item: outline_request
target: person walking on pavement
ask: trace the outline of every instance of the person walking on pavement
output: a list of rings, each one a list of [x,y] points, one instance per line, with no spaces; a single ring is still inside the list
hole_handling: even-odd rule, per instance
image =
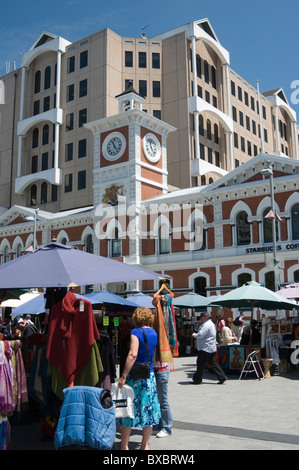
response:
[[[216,343],[216,330],[215,325],[210,318],[209,313],[203,312],[200,316],[200,322],[201,324],[197,332],[192,334],[193,337],[197,339],[197,349],[198,353],[197,362],[197,369],[193,377],[193,384],[201,384],[205,365],[209,364],[216,375],[218,379],[218,384],[223,384],[227,379],[223,371],[218,363],[215,358],[217,348]]]

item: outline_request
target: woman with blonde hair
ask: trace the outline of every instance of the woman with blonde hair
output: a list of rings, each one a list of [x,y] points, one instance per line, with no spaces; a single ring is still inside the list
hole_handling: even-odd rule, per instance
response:
[[[118,383],[120,389],[126,383],[133,388],[135,395],[134,402],[135,418],[121,418],[119,421],[121,425],[121,450],[129,450],[129,440],[132,427],[141,427],[143,431],[143,435],[140,450],[148,450],[148,444],[152,430],[152,426],[158,424],[161,416],[153,365],[153,358],[157,342],[157,333],[152,327],[154,320],[154,315],[150,309],[143,307],[139,307],[133,312],[133,317],[136,327],[131,332],[131,339],[130,348],[123,371]],[[150,361],[150,379],[130,379],[130,372],[135,362],[142,363]],[[145,342],[143,333],[145,334],[149,351],[149,359]]]

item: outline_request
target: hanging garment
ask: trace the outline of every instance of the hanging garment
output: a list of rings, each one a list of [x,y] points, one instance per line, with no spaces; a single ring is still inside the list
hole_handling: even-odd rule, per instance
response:
[[[96,324],[92,307],[90,302],[82,299],[77,299],[73,292],[69,291],[65,296],[62,301],[57,302],[51,309],[49,320],[47,350],[47,360],[56,367],[68,384],[72,383],[85,364],[89,357],[91,348],[95,341],[99,339],[99,335]]]
[[[162,364],[168,364],[169,369],[171,370],[174,368],[172,352],[171,351],[168,339],[168,334],[166,330],[163,313],[161,301],[161,296],[155,295],[153,300],[153,304],[155,307],[155,329],[158,334],[158,344],[156,349],[155,358],[155,362],[154,367],[158,368],[162,366]]]
[[[13,375],[13,370],[11,360],[11,352],[9,343],[6,341],[0,341],[0,412],[1,414],[13,412],[14,410],[14,398]]]
[[[73,386],[64,390],[64,398],[58,423],[55,435],[54,444],[56,449],[71,446],[81,446],[101,450],[107,450],[111,449],[114,443],[116,430],[115,414],[110,392],[101,388]]]

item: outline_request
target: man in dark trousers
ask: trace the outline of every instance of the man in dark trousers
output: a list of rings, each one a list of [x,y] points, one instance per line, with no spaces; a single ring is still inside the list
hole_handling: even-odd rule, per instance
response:
[[[207,312],[203,312],[200,316],[199,321],[200,321],[200,325],[197,333],[193,333],[193,337],[197,339],[197,349],[198,353],[197,362],[197,369],[193,377],[193,384],[202,384],[202,378],[205,365],[209,364],[216,375],[218,379],[218,384],[223,384],[227,379],[223,371],[218,363],[215,358],[216,353],[217,349],[216,342],[216,329],[214,324],[210,318],[210,316]]]

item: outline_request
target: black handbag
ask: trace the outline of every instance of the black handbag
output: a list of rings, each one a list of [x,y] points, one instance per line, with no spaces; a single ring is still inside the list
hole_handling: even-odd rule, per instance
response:
[[[150,357],[148,345],[146,336],[143,330],[142,331],[144,338],[145,346],[147,350],[149,361],[145,363],[139,363],[135,362],[129,373],[129,378],[134,380],[141,379],[149,379],[150,377]]]

